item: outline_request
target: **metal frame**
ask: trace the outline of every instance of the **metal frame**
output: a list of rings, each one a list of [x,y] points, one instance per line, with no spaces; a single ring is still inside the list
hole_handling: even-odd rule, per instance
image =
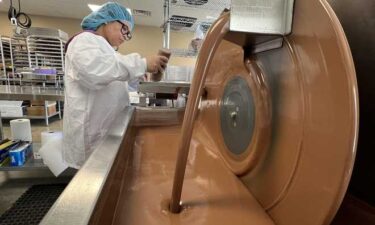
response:
[[[175,49],[171,49],[171,52],[174,57],[182,57],[193,58],[197,57],[198,53],[198,51],[186,49],[181,49],[173,48]]]
[[[172,6],[177,8],[194,9],[203,9],[213,11],[220,12],[225,8],[229,8],[231,4],[231,1],[229,0],[208,0],[207,3],[204,3],[206,1],[200,1],[205,4],[201,4],[199,5],[189,4],[187,2],[187,0],[172,0]],[[190,0],[190,2],[195,2],[192,0]],[[196,0],[194,1],[199,2],[199,0]]]
[[[2,68],[4,76],[4,79],[6,79],[8,85],[9,83],[9,77],[7,72],[6,71],[7,65],[7,61],[10,62],[10,65],[12,69],[12,74],[14,74],[13,56],[12,47],[12,43],[11,38],[3,36],[0,35],[0,46],[1,62],[3,66]],[[8,51],[10,56],[10,58],[7,58],[3,55],[5,55],[5,51]],[[4,43],[7,43],[8,47],[9,46],[7,50],[5,48]]]
[[[15,70],[16,73],[18,69],[24,68],[29,66],[28,50],[27,45],[26,38],[22,37],[12,37],[12,49],[13,59],[13,63]]]
[[[190,83],[188,82],[140,82],[139,87],[139,92],[144,93],[164,93],[175,94],[179,93],[184,94],[188,94],[190,89]]]
[[[61,101],[64,101],[64,92],[61,90],[50,88],[26,86],[20,86],[0,85],[0,99],[5,100],[36,100],[53,101],[57,101],[57,113],[50,115],[48,115],[47,104],[44,105],[45,115],[43,116],[25,116],[22,118],[39,119],[44,119],[47,126],[49,125],[49,118],[53,116],[59,115],[59,119],[63,118],[62,117],[61,110]],[[8,118],[10,117],[5,117]],[[21,117],[16,117],[19,118]]]
[[[286,35],[291,33],[292,26],[293,10],[294,4],[294,0],[261,0],[263,1],[255,0],[232,0],[231,8],[230,21],[230,30],[233,31],[245,32],[258,34],[277,35]]]
[[[163,48],[165,48],[169,49],[170,45],[170,24],[169,20],[170,14],[170,0],[165,0],[164,3],[163,8],[164,6],[164,18],[163,35]]]
[[[179,32],[195,32],[198,26],[202,23],[208,24],[212,24],[215,18],[217,18],[224,9],[230,7],[230,0],[208,0],[207,3],[200,5],[194,5],[186,3],[186,1],[182,0],[164,0],[164,24],[162,25],[163,29],[164,36],[163,47],[168,49],[170,45],[170,31]],[[188,18],[185,22],[182,18],[181,21],[177,21],[174,26],[171,26],[171,11],[178,8],[182,8],[192,10],[192,9],[201,10],[210,10],[213,16],[213,19],[198,19],[190,26],[186,28],[185,24],[190,22]],[[171,49],[173,56],[180,57],[196,57],[198,53],[192,50],[185,49]],[[189,16],[187,15],[178,15],[181,16]],[[180,22],[181,26],[177,26]]]
[[[96,204],[102,191],[116,157],[127,131],[130,129],[131,122],[134,112],[134,107],[128,106],[116,119],[102,142],[94,151],[83,166],[74,177],[66,188],[40,223],[42,225],[63,225],[67,224],[82,225],[88,225]]]
[[[62,40],[56,37],[47,36],[41,35],[29,35],[26,39],[27,47],[28,51],[29,67],[32,68],[37,68],[40,66],[46,66],[58,69],[60,72],[64,71],[64,56],[65,58],[64,49],[65,41]],[[42,51],[38,50],[39,48],[44,50]],[[42,65],[39,64],[41,61]],[[39,57],[43,57],[42,59]]]
[[[3,46],[2,41],[2,37],[0,36],[1,41],[0,42],[0,52],[1,56],[2,68],[4,72],[4,77],[6,77],[6,71],[5,60]]]

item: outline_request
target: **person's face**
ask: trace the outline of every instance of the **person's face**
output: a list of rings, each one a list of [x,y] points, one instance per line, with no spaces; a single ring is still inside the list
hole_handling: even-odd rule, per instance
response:
[[[131,36],[130,31],[127,25],[124,23],[120,21],[113,21],[113,22],[106,24],[104,28],[106,38],[109,43],[113,46],[119,47],[125,40],[130,40]]]

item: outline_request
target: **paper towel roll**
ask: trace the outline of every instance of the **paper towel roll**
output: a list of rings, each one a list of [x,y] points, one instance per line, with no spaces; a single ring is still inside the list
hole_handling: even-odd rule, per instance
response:
[[[57,176],[61,174],[64,170],[68,168],[68,166],[64,161],[62,157],[62,138],[52,138],[44,144],[39,151],[41,156],[42,156],[44,162],[49,168],[55,176]]]
[[[63,135],[64,134],[60,131],[45,131],[41,132],[41,146],[43,146],[49,141],[53,139],[62,139]]]
[[[20,140],[32,142],[32,137],[30,121],[29,119],[14,119],[16,120],[11,120],[10,123],[12,138],[14,140]]]

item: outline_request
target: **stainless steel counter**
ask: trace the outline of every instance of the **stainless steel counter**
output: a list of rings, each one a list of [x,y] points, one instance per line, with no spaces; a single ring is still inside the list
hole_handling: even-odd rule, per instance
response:
[[[64,91],[53,88],[40,87],[30,86],[20,86],[4,85],[0,85],[0,99],[3,100],[36,100],[59,101],[64,101]]]
[[[188,94],[190,87],[190,83],[188,82],[180,82],[176,81],[172,82],[167,82],[161,81],[163,82],[140,82],[139,87],[139,92],[146,93],[162,93],[175,94],[179,93]]]
[[[100,194],[106,181],[119,149],[126,131],[132,118],[134,111],[134,107],[127,107],[122,114],[118,116],[114,122],[106,138],[92,154],[84,165],[75,176],[44,218],[40,224],[43,225],[63,225],[68,224],[81,225],[88,224],[89,221]]]

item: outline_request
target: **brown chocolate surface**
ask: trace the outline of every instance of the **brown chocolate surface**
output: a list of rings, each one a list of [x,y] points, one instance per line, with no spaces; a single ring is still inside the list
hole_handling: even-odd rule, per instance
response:
[[[205,86],[208,97],[201,102],[196,137],[205,146],[218,151],[228,166],[236,174],[243,175],[241,179],[277,224],[293,225],[302,224],[329,224],[342,200],[349,181],[354,161],[358,128],[358,98],[354,66],[345,36],[339,22],[329,5],[324,1],[296,1],[292,35],[284,38],[283,48],[257,54],[248,59],[241,46],[222,40],[215,52],[217,40],[223,37],[222,32],[229,32],[220,26],[224,22],[221,20],[213,27],[221,32],[207,33],[215,37],[208,36],[199,55],[193,85],[200,88],[190,93],[200,93],[201,87]],[[247,80],[255,99],[257,112],[265,113],[256,117],[256,127],[253,139],[244,155],[236,158],[231,155],[225,145],[220,128],[220,102],[225,84],[232,76],[241,76]],[[192,127],[189,122],[194,116],[194,111],[198,105],[194,94],[189,100],[183,126],[184,137],[178,151],[183,152]],[[178,157],[178,162],[183,161],[185,157]],[[271,133],[269,137],[268,128]]]
[[[197,141],[192,141],[186,172],[184,189],[182,193],[182,212],[178,214],[170,213],[168,207],[174,171],[176,152],[180,131],[180,127],[162,127],[157,128],[141,128],[136,137],[132,162],[125,176],[132,179],[123,184],[123,191],[119,197],[113,224],[161,224],[165,225],[215,224],[237,224],[270,225],[274,223],[238,178],[231,172],[227,168],[215,152],[205,148]]]
[[[350,0],[328,0],[340,20],[346,34],[352,52],[356,70],[358,83],[360,108],[360,125],[357,155],[352,178],[349,187],[351,194],[370,204],[375,208],[375,163],[374,165],[375,153],[374,149],[375,143],[374,133],[375,121],[374,117],[375,111],[375,106],[374,102],[375,96],[375,66],[375,1],[371,0],[359,0],[354,2]]]
[[[198,105],[200,101],[200,97],[203,92],[203,87],[209,67],[211,64],[211,60],[224,35],[229,31],[229,14],[226,13],[218,19],[208,32],[197,60],[193,80],[189,92],[189,97],[184,116],[183,123],[181,129],[181,139],[178,145],[178,153],[176,163],[171,199],[171,203],[170,207],[172,212],[177,213],[179,210],[179,204],[181,196],[181,190],[182,190],[186,164],[189,151],[190,142],[192,135],[193,127],[198,110]]]
[[[198,120],[199,128],[195,130],[198,139],[208,147],[218,150],[226,163],[231,167],[233,159],[225,145],[220,128],[220,101],[224,86],[229,78],[238,75],[248,80],[256,103],[256,109],[272,115],[268,125],[264,117],[257,116],[255,134],[262,131],[264,135],[254,136],[248,148],[247,156],[239,157],[238,161],[248,165],[248,172],[240,178],[277,224],[294,225],[329,224],[342,200],[349,181],[354,161],[358,128],[358,104],[357,87],[353,62],[344,33],[333,11],[325,1],[296,0],[292,35],[284,38],[284,46],[280,49],[264,52],[247,59],[240,46],[223,40],[212,59],[206,82],[207,98],[202,101]],[[267,125],[270,130],[270,137],[267,136]],[[266,99],[271,102],[269,109]],[[251,158],[255,160],[244,161]]]

